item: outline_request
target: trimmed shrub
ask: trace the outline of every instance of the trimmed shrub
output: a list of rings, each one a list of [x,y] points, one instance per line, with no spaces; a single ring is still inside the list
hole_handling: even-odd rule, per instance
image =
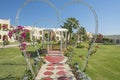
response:
[[[76,48],[84,48],[84,45],[82,45],[79,43],[78,42]]]
[[[10,42],[7,40],[3,42],[3,45],[9,45]]]
[[[37,41],[36,39],[37,43],[39,43],[40,45],[41,41],[42,40],[37,39]]]

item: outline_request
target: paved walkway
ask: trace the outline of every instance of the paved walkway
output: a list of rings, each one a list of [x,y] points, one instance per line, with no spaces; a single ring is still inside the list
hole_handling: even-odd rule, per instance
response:
[[[72,80],[76,80],[76,79],[73,74],[71,69],[68,64],[66,64],[67,59],[68,58],[62,55],[45,55],[47,56],[43,59],[46,61],[46,64],[43,64],[36,77],[35,80],[42,80],[40,79],[45,80],[51,80],[50,78],[53,78],[51,79],[53,80]],[[61,78],[59,77],[65,77],[61,79],[59,79],[57,78]],[[43,78],[47,78],[48,79],[43,79]],[[47,77],[51,77],[49,78]]]

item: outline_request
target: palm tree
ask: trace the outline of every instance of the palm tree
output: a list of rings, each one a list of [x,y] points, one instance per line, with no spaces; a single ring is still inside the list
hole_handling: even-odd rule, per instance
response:
[[[84,27],[81,26],[81,28],[80,26],[77,32],[78,36],[78,41],[80,37],[80,43],[84,37],[84,41],[86,36],[86,31]]]
[[[69,39],[71,39],[71,36],[73,32],[73,29],[75,29],[79,28],[79,22],[80,21],[76,20],[76,18],[74,18],[70,17],[72,18],[67,18],[66,23],[65,21],[63,26],[60,27],[68,29],[67,36],[67,43],[68,41],[68,36],[70,36]]]

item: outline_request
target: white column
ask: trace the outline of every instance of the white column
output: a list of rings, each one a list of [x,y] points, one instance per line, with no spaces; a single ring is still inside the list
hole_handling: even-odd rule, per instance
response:
[[[65,50],[66,48],[67,42],[66,44],[67,36],[67,31],[65,31]]]
[[[50,49],[52,49],[52,41],[51,34],[52,30],[50,33]]]
[[[63,33],[64,32],[60,31],[61,35],[60,34],[61,38],[61,40],[60,51],[62,55],[62,39]]]
[[[49,52],[49,42],[50,38],[49,40],[50,32],[48,29],[48,49],[47,49]]]
[[[44,48],[44,30],[42,30],[42,48]]]

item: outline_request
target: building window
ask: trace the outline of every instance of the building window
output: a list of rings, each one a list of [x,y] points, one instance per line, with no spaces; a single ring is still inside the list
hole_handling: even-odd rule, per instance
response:
[[[7,41],[8,40],[8,36],[6,35],[3,36],[3,41]]]
[[[2,25],[3,30],[8,30],[8,24],[3,24],[3,27]]]

